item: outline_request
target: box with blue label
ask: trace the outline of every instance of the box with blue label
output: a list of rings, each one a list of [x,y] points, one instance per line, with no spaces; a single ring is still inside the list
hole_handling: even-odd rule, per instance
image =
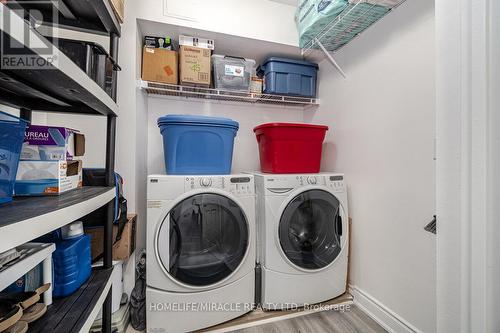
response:
[[[56,195],[78,188],[82,187],[82,161],[75,160],[73,161],[20,161],[15,184],[15,196],[21,196]]]
[[[21,160],[29,161],[57,161],[72,160],[85,154],[85,136],[76,130],[62,127],[35,125],[29,125],[26,129],[21,155]]]

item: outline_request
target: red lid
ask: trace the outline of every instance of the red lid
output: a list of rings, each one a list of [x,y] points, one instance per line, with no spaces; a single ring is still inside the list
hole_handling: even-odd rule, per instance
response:
[[[324,125],[319,125],[300,123],[267,123],[258,126],[254,128],[254,132],[261,129],[265,128],[278,127],[284,127],[303,128],[314,129],[329,130],[329,127]]]

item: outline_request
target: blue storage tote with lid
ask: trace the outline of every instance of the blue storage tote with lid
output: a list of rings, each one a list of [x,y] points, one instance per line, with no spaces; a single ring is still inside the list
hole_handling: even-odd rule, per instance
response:
[[[26,127],[28,122],[22,119],[0,111],[0,204],[12,201],[12,198],[17,171]]]
[[[316,90],[318,65],[314,63],[286,58],[272,57],[268,59],[259,67],[258,72],[264,79],[264,93],[306,97],[316,97]]]
[[[200,116],[182,115],[168,115],[158,119],[158,126],[163,137],[164,155],[166,170],[167,174],[174,175],[212,175],[229,174],[231,173],[234,139],[239,128],[238,122],[227,118]]]

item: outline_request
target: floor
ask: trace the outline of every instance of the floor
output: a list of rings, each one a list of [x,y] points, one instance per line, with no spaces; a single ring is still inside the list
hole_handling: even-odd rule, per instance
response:
[[[234,331],[228,330],[223,330],[224,332],[245,333],[384,333],[388,332],[357,307],[355,305],[351,305],[349,310],[344,312],[336,311],[325,311],[273,322],[257,326]],[[136,331],[129,327],[126,333],[135,333]]]
[[[386,330],[384,329],[357,307],[352,305],[349,311],[342,312],[334,311],[326,311],[284,320],[253,327],[231,332],[238,333],[386,333]]]

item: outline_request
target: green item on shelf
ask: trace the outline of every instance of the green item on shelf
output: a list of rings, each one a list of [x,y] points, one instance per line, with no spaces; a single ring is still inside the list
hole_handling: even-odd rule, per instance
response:
[[[299,33],[300,39],[300,46],[304,47],[306,43],[315,37],[346,8],[348,4],[348,0],[302,0],[300,3],[296,12],[295,18]]]

